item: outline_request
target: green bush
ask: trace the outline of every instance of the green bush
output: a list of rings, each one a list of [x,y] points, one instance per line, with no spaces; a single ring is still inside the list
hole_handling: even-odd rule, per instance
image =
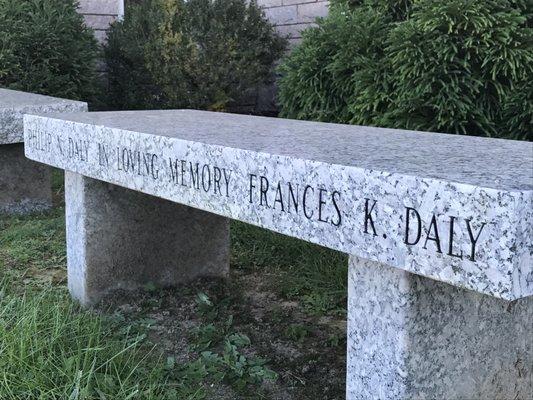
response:
[[[319,26],[305,32],[302,44],[282,62],[279,99],[284,117],[326,121],[519,139],[533,139],[533,21],[530,3],[523,1],[497,0],[420,0],[416,1],[394,0],[364,0],[336,4],[328,17],[319,22]]]
[[[82,17],[76,12],[77,2],[70,0],[0,0],[0,86],[18,90],[28,91],[74,99],[88,100],[94,95],[96,78],[95,66],[98,55],[98,46],[92,31],[85,26]]]
[[[248,91],[271,80],[274,62],[282,55],[285,47],[285,40],[277,35],[256,4],[245,0],[149,0],[132,5],[127,8],[124,21],[116,23],[112,26],[104,53],[109,69],[109,106],[120,109],[191,108],[220,110],[229,108]]]
[[[375,116],[385,111],[389,93],[388,82],[383,76],[386,72],[384,62],[384,42],[390,28],[390,18],[373,8],[362,8],[352,14],[346,7],[339,6],[333,9],[328,17],[320,22],[318,27],[304,31],[302,44],[293,51],[284,61],[280,68],[281,75],[279,97],[282,108],[282,115],[289,118],[308,119],[328,122],[355,123],[373,125]]]

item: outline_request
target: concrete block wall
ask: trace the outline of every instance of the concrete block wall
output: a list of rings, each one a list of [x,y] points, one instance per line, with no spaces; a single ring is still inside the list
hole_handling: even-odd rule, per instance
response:
[[[123,14],[124,10],[123,0],[79,0],[79,13],[83,15],[85,21],[88,26],[94,29],[96,37],[101,44],[106,40],[108,26],[117,18]]]
[[[314,22],[317,17],[324,17],[328,14],[329,1],[317,0],[257,0],[259,6],[263,8],[266,16],[275,26],[278,31],[283,35],[288,37],[291,44],[293,45],[297,43],[301,40],[301,32],[305,29],[314,25]]]

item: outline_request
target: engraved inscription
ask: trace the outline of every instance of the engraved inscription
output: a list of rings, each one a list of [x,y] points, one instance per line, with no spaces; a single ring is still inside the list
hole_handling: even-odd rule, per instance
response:
[[[373,198],[371,193],[350,193],[335,179],[329,179],[327,184],[307,177],[304,173],[293,179],[281,179],[274,174],[274,168],[271,173],[268,165],[260,165],[241,170],[235,170],[235,166],[225,164],[221,158],[220,163],[194,156],[167,154],[150,149],[141,140],[128,146],[94,142],[69,136],[64,137],[48,132],[30,130],[25,144],[34,152],[54,154],[72,162],[92,165],[102,171],[112,171],[126,177],[150,180],[173,190],[196,193],[198,197],[204,195],[215,196],[225,202],[242,207],[250,207],[255,215],[277,215],[281,218],[289,218],[299,226],[305,223],[342,230],[348,222],[351,233],[370,240],[385,240],[396,234],[397,242],[408,248],[435,254],[450,258],[475,262],[481,249],[488,221],[447,212],[426,212],[410,204],[405,204],[385,213],[382,208],[391,206],[381,204],[380,198]],[[398,218],[398,223],[383,223],[383,218],[394,218]],[[399,226],[399,231],[391,232],[391,226]]]

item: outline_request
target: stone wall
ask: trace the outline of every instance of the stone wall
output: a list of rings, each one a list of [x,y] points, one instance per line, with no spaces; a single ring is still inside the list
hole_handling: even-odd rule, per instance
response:
[[[79,11],[84,17],[86,24],[95,30],[95,35],[100,43],[104,42],[106,37],[106,33],[109,26],[118,16],[123,14],[123,0],[79,0]]]
[[[315,18],[327,16],[328,11],[329,1],[313,0],[258,0],[258,5],[263,8],[267,17],[276,27],[278,31],[283,35],[288,36],[291,45],[298,43],[301,38],[301,31],[314,24]]]

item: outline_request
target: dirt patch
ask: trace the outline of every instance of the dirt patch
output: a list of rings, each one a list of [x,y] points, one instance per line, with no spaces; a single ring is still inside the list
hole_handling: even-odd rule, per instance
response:
[[[145,329],[148,341],[156,345],[165,357],[171,357],[177,364],[194,361],[198,356],[196,331],[206,325],[206,315],[199,312],[198,293],[204,293],[217,308],[212,320],[221,325],[230,323],[234,331],[247,335],[252,342],[244,351],[247,356],[254,355],[269,359],[267,366],[278,374],[278,379],[274,381],[267,380],[257,389],[250,393],[236,390],[228,383],[208,385],[211,399],[237,399],[260,398],[282,400],[317,399],[332,400],[345,398],[346,324],[342,319],[332,316],[311,316],[305,313],[298,302],[281,299],[271,288],[271,280],[256,272],[233,270],[229,281],[202,280],[180,288],[166,289],[149,288],[135,292],[117,292],[98,307],[101,312],[111,313],[132,326]]]

